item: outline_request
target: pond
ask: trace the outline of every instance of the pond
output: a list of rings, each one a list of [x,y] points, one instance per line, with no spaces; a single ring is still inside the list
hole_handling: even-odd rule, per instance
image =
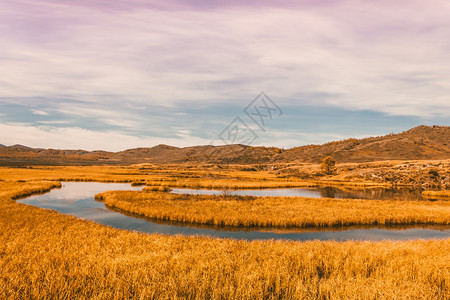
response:
[[[371,240],[376,241],[389,239],[394,240],[435,239],[450,238],[450,226],[398,227],[386,228],[346,228],[295,230],[288,231],[267,229],[261,230],[251,229],[247,230],[232,228],[217,228],[210,226],[198,226],[173,223],[156,222],[143,217],[107,208],[105,204],[94,200],[95,194],[113,190],[140,190],[144,187],[133,187],[129,184],[102,183],[88,182],[62,182],[62,189],[55,189],[45,194],[32,196],[17,201],[24,204],[55,210],[64,214],[73,215],[82,219],[91,220],[101,224],[116,228],[137,231],[145,233],[151,233],[193,235],[201,235],[213,237],[252,240],[283,239],[304,241],[309,240],[334,240],[338,241],[353,240]]]
[[[264,189],[238,190],[222,190],[200,189],[172,188],[172,192],[179,194],[223,195],[224,194],[247,196],[294,196],[299,197],[322,198],[351,199],[367,199],[390,200],[429,200],[422,197],[421,190],[416,190],[404,188],[400,189],[373,187],[361,189],[325,186],[317,186],[319,187],[307,188],[286,188]]]

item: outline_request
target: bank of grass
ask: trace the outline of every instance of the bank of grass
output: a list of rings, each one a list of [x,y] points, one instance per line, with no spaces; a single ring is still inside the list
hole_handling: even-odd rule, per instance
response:
[[[159,186],[168,187],[187,188],[210,189],[254,189],[277,188],[311,187],[317,186],[317,183],[302,181],[265,181],[247,180],[225,179],[172,179],[174,180],[156,181],[146,181],[146,185],[151,186]]]
[[[223,196],[176,194],[146,190],[141,192],[127,191],[114,191],[102,193],[96,196],[97,200],[105,201],[105,205],[158,220],[172,221],[223,226],[250,227],[284,227],[291,228],[343,226],[358,225],[394,225],[431,224],[450,225],[450,203],[446,201],[410,201],[378,200],[337,199],[325,198],[283,197]]]
[[[235,189],[250,189],[316,186],[316,183],[298,180],[286,179],[279,179],[265,172],[248,172],[247,177],[240,171],[229,170],[224,172],[199,170],[184,171],[185,166],[168,166],[162,170],[158,167],[153,167],[149,169],[143,169],[138,166],[89,166],[65,167],[57,166],[47,167],[22,168],[0,168],[0,180],[19,181],[25,179],[39,181],[82,181],[86,182],[93,181],[117,183],[132,183],[135,185],[142,185],[169,187],[178,187],[201,188],[220,189],[224,188]]]
[[[48,182],[34,181],[27,182],[23,181],[0,181],[0,197],[4,198],[4,201],[10,200],[14,200],[36,194],[44,193],[49,191],[55,188],[61,188],[61,183],[57,182],[47,181]]]
[[[34,181],[40,176],[29,170],[21,173],[23,182],[7,179],[0,173],[0,211],[0,299],[448,299],[450,295],[450,239],[440,240],[397,242],[321,242],[255,241],[251,242],[201,237],[191,237],[141,234],[111,228],[52,211],[16,203],[13,199],[28,195],[32,192],[42,192],[59,183],[49,182],[50,176],[40,182]],[[80,176],[66,171],[65,176]],[[92,180],[96,180],[95,175],[90,175]]]
[[[353,187],[387,186],[386,184],[366,182],[355,182],[331,180],[304,180],[292,177],[278,178],[275,173],[266,171],[240,171],[232,168],[223,170],[208,170],[203,167],[183,166],[185,165],[153,166],[145,167],[138,166],[35,166],[27,168],[14,168],[0,167],[0,180],[18,181],[28,177],[28,180],[45,181],[82,181],[86,182],[93,181],[117,183],[131,183],[138,185],[189,188],[220,189],[253,189],[276,188],[313,187],[319,185],[346,186]]]
[[[450,190],[443,190],[439,191],[423,191],[422,194],[424,197],[429,198],[437,198],[450,199]]]

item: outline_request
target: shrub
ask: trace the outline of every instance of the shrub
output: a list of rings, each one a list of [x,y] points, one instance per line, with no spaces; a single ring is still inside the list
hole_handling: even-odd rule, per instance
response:
[[[321,169],[326,175],[330,175],[335,173],[336,169],[335,165],[336,163],[334,159],[330,156],[324,158],[321,165]]]

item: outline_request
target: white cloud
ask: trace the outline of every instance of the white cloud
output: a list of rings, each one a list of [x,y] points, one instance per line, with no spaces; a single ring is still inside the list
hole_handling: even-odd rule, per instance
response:
[[[193,133],[189,130],[178,130],[176,135],[181,138],[186,138],[191,137],[189,136]]]
[[[68,124],[71,122],[68,120],[48,120],[46,121],[36,121],[36,123],[47,125],[51,125],[64,124]]]
[[[68,103],[63,103],[55,110],[63,115],[81,118],[90,118],[95,119],[104,123],[111,126],[116,126],[126,128],[142,128],[143,124],[139,116],[128,111],[125,111],[116,107],[104,108],[94,107],[86,105],[79,105]]]
[[[375,3],[363,1],[344,1],[339,4],[279,9],[268,7],[230,7],[208,11],[147,9],[104,11],[91,6],[49,2],[28,2],[25,10],[6,2],[8,9],[3,13],[5,22],[11,21],[1,35],[3,66],[8,72],[0,76],[0,93],[6,97],[59,97],[65,95],[102,104],[127,102],[140,108],[143,103],[150,105],[175,105],[192,101],[215,102],[248,100],[262,90],[275,98],[328,104],[346,108],[374,110],[397,115],[431,116],[450,116],[450,74],[448,37],[450,33],[449,7],[446,1],[435,1],[431,9],[427,1],[416,1],[405,3]],[[36,33],[21,30],[26,19],[37,23]],[[45,10],[46,14],[42,16],[31,13]],[[297,94],[308,95],[306,99],[298,98]]]
[[[47,116],[48,114],[49,113],[41,110],[32,110],[32,113],[38,115]]]
[[[187,108],[230,103],[244,107],[262,90],[279,104],[330,106],[346,109],[378,111],[386,114],[445,119],[450,117],[450,42],[450,5],[447,0],[435,0],[432,5],[424,0],[382,2],[347,0],[324,4],[304,5],[299,2],[292,6],[262,5],[257,7],[238,3],[209,10],[195,10],[175,1],[165,1],[165,10],[148,9],[147,2],[137,1],[140,9],[122,9],[128,3],[118,2],[106,10],[94,2],[26,1],[0,1],[0,58],[4,72],[0,73],[0,94],[5,103],[29,105],[37,115],[56,114],[55,120],[35,121],[46,126],[31,127],[29,123],[0,124],[0,143],[21,143],[36,147],[77,148],[119,150],[136,146],[150,146],[160,143],[183,146],[207,144],[211,141],[192,136],[193,124],[172,128],[175,121],[162,110],[152,116],[152,108],[159,106],[174,107],[174,116],[188,116]],[[273,136],[261,137],[259,142],[270,145],[295,146],[307,143],[318,143],[339,137],[276,132]],[[57,128],[50,125],[69,124],[66,116],[81,127],[83,120],[94,119],[109,127],[135,132],[150,132],[154,135],[168,136],[170,127],[178,138],[140,137],[110,130],[102,132],[80,128]],[[201,123],[228,125],[219,109]],[[74,99],[73,103],[62,102],[42,105],[44,99]]]
[[[12,124],[0,123],[0,141],[5,145],[21,144],[32,147],[39,148],[72,149],[97,150],[118,151],[138,147],[150,147],[162,143],[181,147],[186,146],[207,144],[211,141],[197,137],[186,135],[181,138],[143,137],[133,136],[118,132],[98,131],[88,130],[76,127],[66,128],[60,128],[48,126],[41,126],[35,127],[28,124]]]

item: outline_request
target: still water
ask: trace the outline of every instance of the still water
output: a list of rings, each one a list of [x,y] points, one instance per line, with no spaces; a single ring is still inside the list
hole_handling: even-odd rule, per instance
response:
[[[310,188],[287,188],[265,189],[241,190],[229,190],[225,191],[205,189],[194,189],[176,188],[172,189],[172,193],[183,194],[216,195],[221,195],[225,193],[233,195],[250,196],[294,196],[299,197],[322,198],[351,199],[367,199],[390,200],[429,200],[423,198],[421,194],[421,190],[416,190],[404,188],[403,189],[383,188],[375,187],[362,189],[342,188],[326,186]]]
[[[201,235],[213,237],[252,240],[283,239],[292,240],[334,240],[338,241],[353,240],[402,240],[450,238],[450,226],[444,226],[375,228],[337,228],[324,230],[312,229],[298,231],[264,230],[247,230],[227,228],[217,228],[210,226],[201,226],[185,225],[156,222],[143,217],[107,208],[103,202],[94,201],[95,194],[113,190],[141,190],[143,187],[133,187],[129,184],[97,183],[92,182],[62,182],[62,189],[55,189],[48,193],[40,195],[36,195],[17,201],[25,204],[53,210],[116,228],[151,233],[193,235]]]

